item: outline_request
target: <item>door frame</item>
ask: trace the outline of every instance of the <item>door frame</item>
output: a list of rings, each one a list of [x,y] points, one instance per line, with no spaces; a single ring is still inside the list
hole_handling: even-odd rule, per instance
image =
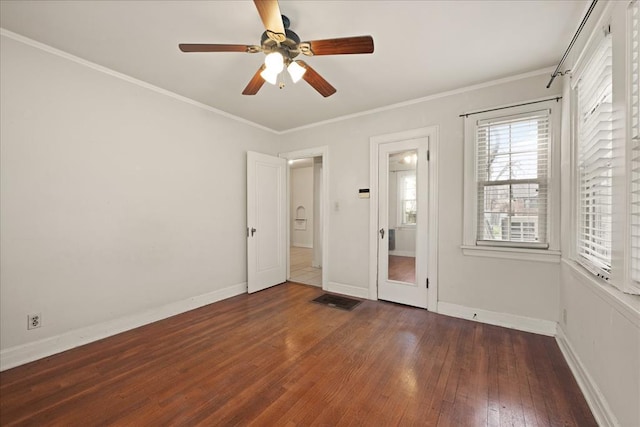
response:
[[[429,274],[428,303],[427,310],[437,312],[438,298],[438,202],[438,179],[439,126],[432,126],[370,137],[370,210],[369,253],[369,299],[378,300],[378,222],[379,218],[378,211],[379,148],[381,144],[428,137],[429,151],[428,200],[428,228],[429,232],[427,245],[428,249],[428,268]]]
[[[323,201],[322,212],[323,218],[321,235],[322,237],[322,290],[328,291],[328,270],[329,263],[328,250],[329,246],[328,241],[328,233],[330,217],[329,202],[329,151],[328,146],[317,147],[281,153],[277,156],[288,160],[292,160],[304,158],[322,157],[322,183],[321,196]],[[286,199],[288,207],[286,217],[287,222],[286,233],[286,241],[288,242],[286,250],[286,275],[287,281],[290,277],[290,220],[290,196],[290,168],[287,166],[286,188],[287,186]]]

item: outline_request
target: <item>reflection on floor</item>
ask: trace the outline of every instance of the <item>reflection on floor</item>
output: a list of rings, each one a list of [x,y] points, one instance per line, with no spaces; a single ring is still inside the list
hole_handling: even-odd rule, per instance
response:
[[[412,257],[389,255],[388,272],[389,280],[399,281],[409,283],[415,283],[415,258]]]
[[[322,269],[312,267],[313,249],[309,248],[293,247],[290,247],[290,281],[317,286],[322,286]]]

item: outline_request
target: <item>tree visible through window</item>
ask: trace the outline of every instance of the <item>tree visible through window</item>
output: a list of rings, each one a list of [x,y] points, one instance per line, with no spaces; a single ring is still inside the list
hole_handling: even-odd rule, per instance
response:
[[[547,245],[547,212],[549,116],[548,109],[537,112],[483,121],[478,123],[476,131],[477,183],[478,198],[477,240],[542,244]]]

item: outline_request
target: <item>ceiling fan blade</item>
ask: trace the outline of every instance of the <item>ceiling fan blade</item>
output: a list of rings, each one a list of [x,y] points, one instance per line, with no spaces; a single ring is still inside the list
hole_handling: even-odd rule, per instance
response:
[[[179,44],[179,49],[183,52],[239,52],[254,53],[260,50],[256,50],[257,46],[244,45],[236,44]]]
[[[278,2],[277,0],[253,0],[256,7],[267,32],[268,37],[278,42],[286,41],[285,30]]]
[[[366,54],[373,53],[374,47],[373,38],[370,36],[354,36],[356,37],[351,37],[311,41],[300,43],[300,49],[302,53],[310,56],[313,55],[328,55],[351,54]]]
[[[330,84],[311,67],[303,61],[299,60],[298,59],[297,63],[301,66],[306,69],[306,71],[303,76],[303,79],[313,87],[317,91],[324,97],[332,96],[337,90]]]
[[[242,93],[244,95],[255,95],[261,88],[265,81],[259,74],[267,67],[263,64],[258,70],[252,78]]]

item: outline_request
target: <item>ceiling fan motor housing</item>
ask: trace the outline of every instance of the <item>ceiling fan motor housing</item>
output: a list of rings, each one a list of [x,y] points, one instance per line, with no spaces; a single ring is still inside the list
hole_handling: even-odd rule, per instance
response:
[[[279,44],[277,42],[270,38],[267,31],[263,32],[261,39],[261,45],[265,54],[278,51],[286,58],[292,59],[299,55],[298,46],[300,40],[299,36],[293,31],[288,29],[290,25],[290,20],[285,15],[281,15],[285,30],[285,35],[286,39]]]

